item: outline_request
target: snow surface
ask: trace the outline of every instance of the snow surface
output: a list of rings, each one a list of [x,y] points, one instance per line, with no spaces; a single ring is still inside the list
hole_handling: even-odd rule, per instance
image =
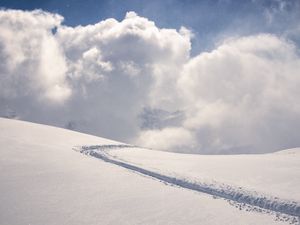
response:
[[[226,184],[232,187],[243,188],[246,190],[259,192],[285,199],[300,202],[300,148],[284,150],[279,152],[267,154],[225,155],[204,155],[182,154],[149,150],[148,149],[132,148],[125,151],[122,149],[116,149],[109,151],[109,155],[120,160],[152,170],[182,178],[189,180],[214,184],[212,183]]]
[[[239,203],[248,204],[252,206],[257,206],[261,208],[294,216],[300,216],[300,203],[296,201],[284,199],[264,194],[254,191],[250,191],[241,186],[237,187],[230,185],[213,181],[205,182],[199,178],[198,179],[192,178],[188,174],[182,175],[165,170],[159,170],[152,168],[148,168],[144,165],[137,165],[131,161],[125,160],[121,160],[117,157],[110,154],[111,150],[123,148],[131,148],[131,146],[125,145],[102,145],[100,146],[83,146],[79,148],[73,148],[76,150],[87,155],[93,156],[102,160],[122,167],[151,177],[170,184],[179,186],[188,189],[224,198],[228,200],[232,200]]]
[[[189,179],[223,182],[227,184],[240,186],[246,190],[250,188],[286,199],[299,201],[299,165],[296,160],[299,156],[296,150],[293,154],[280,153],[264,155],[226,156],[200,156],[169,153],[136,148],[106,139],[48,126],[7,119],[0,119],[0,147],[1,151],[0,164],[0,224],[7,225],[16,224],[90,224],[195,224],[282,224],[297,223],[298,219],[287,215],[275,213],[249,207],[245,209],[231,201],[215,197],[211,195],[167,184],[149,176],[138,173],[126,168],[92,157],[88,157],[73,150],[89,149],[95,152],[103,151],[100,146],[105,146],[105,154],[121,162],[127,161],[129,165],[137,165],[142,168],[161,172],[166,175],[172,175]],[[261,180],[266,179],[264,186],[260,180],[256,181],[260,169]]]

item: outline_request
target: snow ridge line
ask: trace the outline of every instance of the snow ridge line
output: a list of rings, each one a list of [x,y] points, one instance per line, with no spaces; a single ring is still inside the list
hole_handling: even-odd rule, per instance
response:
[[[73,149],[87,155],[89,155],[100,159],[104,161],[133,171],[138,173],[152,177],[164,182],[184,188],[199,192],[200,192],[230,200],[240,203],[246,204],[262,208],[263,209],[270,210],[279,213],[283,213],[292,216],[300,217],[300,203],[293,201],[282,200],[277,198],[270,198],[263,196],[256,196],[252,194],[239,190],[232,188],[229,186],[225,188],[218,188],[218,186],[201,183],[195,183],[188,180],[178,178],[165,175],[142,168],[119,160],[110,158],[107,154],[105,150],[109,149],[118,148],[130,148],[135,147],[130,145],[99,145],[95,146],[83,146],[79,149]]]

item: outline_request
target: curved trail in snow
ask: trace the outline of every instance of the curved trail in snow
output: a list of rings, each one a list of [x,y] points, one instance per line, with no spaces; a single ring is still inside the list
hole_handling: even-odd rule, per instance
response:
[[[107,155],[107,150],[117,148],[129,148],[134,147],[129,145],[99,145],[95,146],[83,146],[79,148],[74,148],[74,150],[78,151],[84,154],[92,156],[100,159],[104,161],[133,171],[159,180],[161,181],[187,189],[208,194],[214,196],[220,197],[224,199],[234,201],[238,203],[246,204],[252,206],[258,207],[278,213],[281,213],[296,217],[300,217],[300,204],[299,202],[283,200],[278,198],[273,198],[259,195],[255,195],[240,189],[233,188],[229,186],[225,188],[220,188],[213,184],[198,183],[192,182],[188,180],[174,177],[145,169],[141,167],[113,158],[108,154]]]

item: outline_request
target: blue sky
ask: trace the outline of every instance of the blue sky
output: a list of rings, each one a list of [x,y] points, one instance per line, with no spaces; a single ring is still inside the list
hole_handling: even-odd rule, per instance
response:
[[[65,19],[64,24],[70,26],[94,24],[107,18],[114,18],[118,20],[122,20],[128,11],[134,11],[140,15],[154,21],[158,27],[174,28],[179,29],[182,25],[194,31],[195,37],[192,41],[193,46],[192,50],[192,54],[197,54],[202,51],[212,49],[215,43],[227,36],[235,36],[248,35],[260,33],[272,33],[281,35],[291,27],[298,23],[300,17],[299,15],[300,5],[298,0],[246,0],[242,1],[236,0],[202,0],[198,1],[192,0],[167,0],[163,1],[155,0],[151,1],[143,0],[87,0],[83,1],[73,0],[45,0],[41,1],[37,0],[0,0],[0,6],[6,8],[21,9],[26,10],[41,9],[63,15]],[[299,42],[299,37],[293,37],[295,42]]]

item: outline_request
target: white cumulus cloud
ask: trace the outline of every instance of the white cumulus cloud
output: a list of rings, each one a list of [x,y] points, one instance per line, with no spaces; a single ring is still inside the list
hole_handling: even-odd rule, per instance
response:
[[[52,34],[52,29],[59,25],[63,18],[59,15],[47,13],[39,10],[29,12],[25,12],[17,10],[0,10],[0,52],[1,64],[0,62],[1,82],[0,87],[1,97],[10,98],[31,96],[30,98],[40,99],[44,98],[56,102],[62,102],[70,96],[71,90],[68,86],[66,80],[66,71],[67,69],[64,55],[54,36]]]
[[[160,28],[153,22],[132,12],[128,12],[122,21],[110,18],[91,25],[72,27],[63,24],[63,18],[59,15],[41,11],[0,10],[0,112],[2,116],[15,115],[22,119],[56,125],[149,147],[167,150],[202,153],[251,152],[263,152],[300,145],[300,139],[297,131],[300,127],[299,84],[300,59],[298,47],[289,40],[269,34],[230,38],[225,40],[210,52],[203,52],[193,57],[190,56],[191,40],[194,36],[193,32],[183,26],[180,30]]]

